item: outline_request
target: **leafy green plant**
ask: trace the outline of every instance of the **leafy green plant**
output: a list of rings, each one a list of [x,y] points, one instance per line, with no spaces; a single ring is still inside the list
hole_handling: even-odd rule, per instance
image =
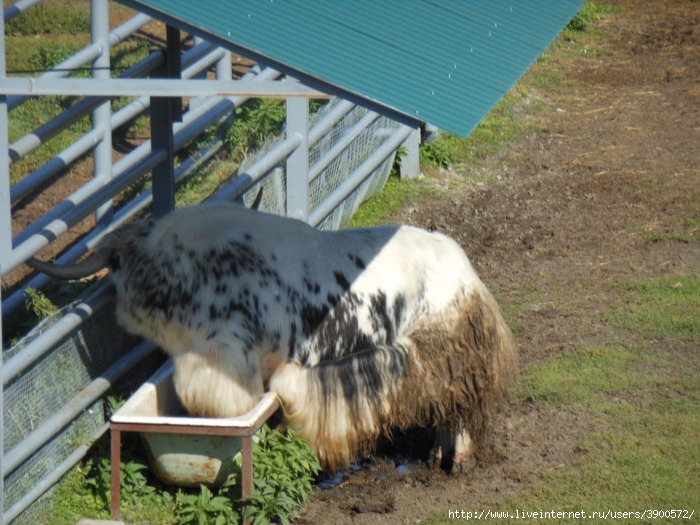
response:
[[[126,505],[133,504],[143,505],[146,500],[156,500],[160,498],[155,487],[149,484],[149,480],[144,473],[149,467],[136,461],[126,461],[121,463],[122,503]],[[83,470],[85,475],[85,485],[91,487],[95,496],[102,501],[106,508],[109,504],[111,496],[111,461],[105,457],[96,457],[87,461]]]
[[[241,518],[231,493],[233,488],[237,485],[238,476],[230,476],[215,496],[206,485],[200,485],[200,494],[190,494],[180,491],[177,496],[178,516],[179,522],[183,525],[221,525],[240,522]]]
[[[33,288],[27,287],[25,291],[27,295],[25,302],[26,309],[34,315],[39,320],[43,319],[53,314],[57,310],[57,306],[53,304],[51,300],[40,291]]]
[[[283,100],[275,99],[263,99],[257,98],[248,101],[235,111],[235,120],[227,131],[225,140],[234,159],[240,160],[261,145],[266,138],[280,134],[286,119],[286,107]]]
[[[565,28],[570,31],[581,32],[587,31],[592,26],[595,21],[604,19],[607,15],[616,13],[621,11],[621,8],[615,6],[597,3],[588,1],[572,20],[569,23]]]
[[[454,147],[450,140],[438,138],[423,145],[420,150],[420,159],[422,164],[429,164],[437,167],[448,168],[454,161]]]
[[[301,506],[312,493],[315,476],[321,470],[319,462],[312,448],[294,432],[290,430],[284,433],[264,427],[261,431],[260,438],[254,449],[255,493],[247,503],[246,518],[253,517],[256,524],[287,523],[297,514]]]
[[[259,147],[267,140],[280,134],[284,127],[286,120],[286,105],[284,99],[256,98],[248,101],[243,105],[235,110],[235,120],[225,134],[225,141],[234,160],[240,160]],[[312,114],[327,101],[311,100],[309,104],[309,110]]]

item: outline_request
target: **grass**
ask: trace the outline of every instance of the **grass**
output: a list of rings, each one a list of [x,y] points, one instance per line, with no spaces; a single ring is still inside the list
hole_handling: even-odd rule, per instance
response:
[[[645,361],[638,350],[626,348],[620,345],[608,346],[574,346],[560,356],[532,368],[522,380],[520,397],[534,403],[543,402],[559,409],[562,405],[572,405],[589,410],[596,411],[602,406],[598,394],[620,392],[641,386],[639,376],[628,372]]]
[[[688,342],[700,340],[700,326],[698,320],[700,309],[700,276],[682,276],[671,275],[656,279],[630,279],[616,285],[621,297],[618,306],[607,315],[605,320],[614,325],[625,327],[648,339],[666,337]]]
[[[390,220],[392,214],[410,204],[418,205],[440,190],[419,180],[402,180],[395,176],[391,176],[382,192],[363,203],[351,220],[349,227],[369,227],[383,224]]]
[[[700,454],[700,414],[697,410],[700,392],[696,374],[690,371],[668,373],[679,366],[676,357],[668,353],[660,353],[651,346],[630,349],[614,345],[606,347],[582,347],[530,369],[525,378],[527,395],[553,406],[585,411],[600,431],[582,437],[582,446],[587,455],[576,465],[566,470],[545,473],[543,481],[517,497],[496,502],[500,508],[546,508],[599,510],[614,509],[696,509],[700,492],[698,458]],[[655,310],[653,302],[645,306],[646,310]],[[625,328],[633,331],[639,324],[635,323]],[[601,523],[606,520],[599,519],[590,523]],[[696,328],[700,328],[700,321],[695,320]]]

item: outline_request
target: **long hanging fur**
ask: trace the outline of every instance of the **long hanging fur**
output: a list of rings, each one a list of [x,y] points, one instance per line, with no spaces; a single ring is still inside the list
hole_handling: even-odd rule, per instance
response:
[[[483,289],[469,297],[464,297],[453,311],[460,313],[458,317],[415,329],[407,338],[400,340],[392,347],[380,346],[340,359],[308,368],[293,364],[283,365],[272,378],[270,386],[282,400],[287,423],[314,447],[325,466],[332,469],[344,468],[354,459],[371,451],[379,435],[390,433],[392,429],[405,429],[411,426],[446,426],[452,429],[454,439],[466,430],[478,450],[483,445],[488,425],[494,412],[507,395],[507,381],[515,375],[517,358],[511,334],[496,303],[487,290]],[[357,388],[348,395],[344,375],[352,376]]]

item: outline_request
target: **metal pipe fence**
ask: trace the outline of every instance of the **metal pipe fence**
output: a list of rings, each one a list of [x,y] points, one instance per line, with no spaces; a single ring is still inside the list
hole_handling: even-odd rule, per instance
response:
[[[109,84],[109,51],[152,21],[141,14],[109,31],[107,0],[91,0],[91,43],[33,81],[6,77],[4,32],[0,33],[0,220],[0,274],[7,278],[30,256],[68,234],[83,219],[96,215],[95,225],[56,257],[61,264],[75,261],[94,248],[105,235],[144,212],[161,197],[155,187],[132,190],[163,163],[172,163],[174,186],[197,174],[227,146],[219,136],[188,150],[184,149],[220,123],[236,119],[236,110],[255,96],[319,96],[318,91],[290,82],[271,84],[282,75],[273,69],[255,66],[239,81],[231,81],[231,52],[199,39],[180,55],[180,79],[147,81],[143,78],[163,67],[165,54],[155,51]],[[0,373],[2,377],[2,494],[3,524],[32,514],[28,510],[65,473],[88,452],[90,444],[105,432],[108,419],[104,396],[124,377],[146,380],[149,367],[136,365],[155,356],[152,345],[122,332],[114,320],[111,286],[98,282],[69,305],[11,343],[4,342]],[[268,140],[260,151],[248,157],[210,199],[217,200],[246,199],[264,186],[264,211],[295,215],[322,229],[343,227],[363,198],[383,188],[396,150],[415,130],[350,102],[333,98],[311,116],[304,101],[287,99],[287,124],[278,137]],[[165,121],[177,158],[148,139],[115,161],[111,133],[149,111],[151,119],[164,119],[152,105],[150,96],[194,96],[179,122]],[[77,79],[68,93],[81,92],[85,97],[59,115],[9,143],[8,124],[12,111],[36,97],[35,87],[58,90],[70,83],[70,70],[95,64],[94,80]],[[23,229],[13,231],[13,212],[90,152],[94,161],[94,177]],[[93,127],[12,186],[10,167],[65,131],[68,126],[91,114]],[[34,275],[2,297],[0,333],[8,330],[9,319],[19,318],[30,289],[45,290],[52,281],[44,275]],[[142,82],[146,90],[115,112],[109,102],[120,94],[125,79]],[[29,11],[41,0],[21,0],[3,11],[4,23]],[[133,88],[121,94],[134,95]]]

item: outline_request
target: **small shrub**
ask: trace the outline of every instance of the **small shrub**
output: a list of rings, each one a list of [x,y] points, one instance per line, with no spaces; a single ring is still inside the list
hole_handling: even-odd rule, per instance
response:
[[[199,494],[187,494],[181,491],[177,494],[178,518],[181,525],[224,525],[232,523],[239,523],[241,519],[240,515],[235,508],[229,492],[231,488],[235,486],[237,478],[232,475],[215,496],[208,487],[201,485]]]
[[[25,291],[27,295],[25,302],[26,309],[38,320],[44,319],[56,312],[57,306],[53,304],[49,298],[40,291],[29,287],[27,287]]]
[[[454,162],[454,143],[445,139],[439,138],[423,145],[420,150],[420,158],[421,164],[428,164],[436,167],[447,168]]]
[[[583,7],[569,23],[566,27],[567,30],[577,32],[585,32],[593,25],[595,21],[604,19],[606,15],[619,12],[621,9],[617,6],[598,4],[590,1],[585,3]]]
[[[255,495],[249,500],[246,512],[246,518],[253,517],[256,524],[281,523],[289,523],[312,493],[315,476],[321,471],[320,464],[312,448],[302,439],[290,430],[284,434],[266,427],[261,430],[261,436],[254,449]]]

